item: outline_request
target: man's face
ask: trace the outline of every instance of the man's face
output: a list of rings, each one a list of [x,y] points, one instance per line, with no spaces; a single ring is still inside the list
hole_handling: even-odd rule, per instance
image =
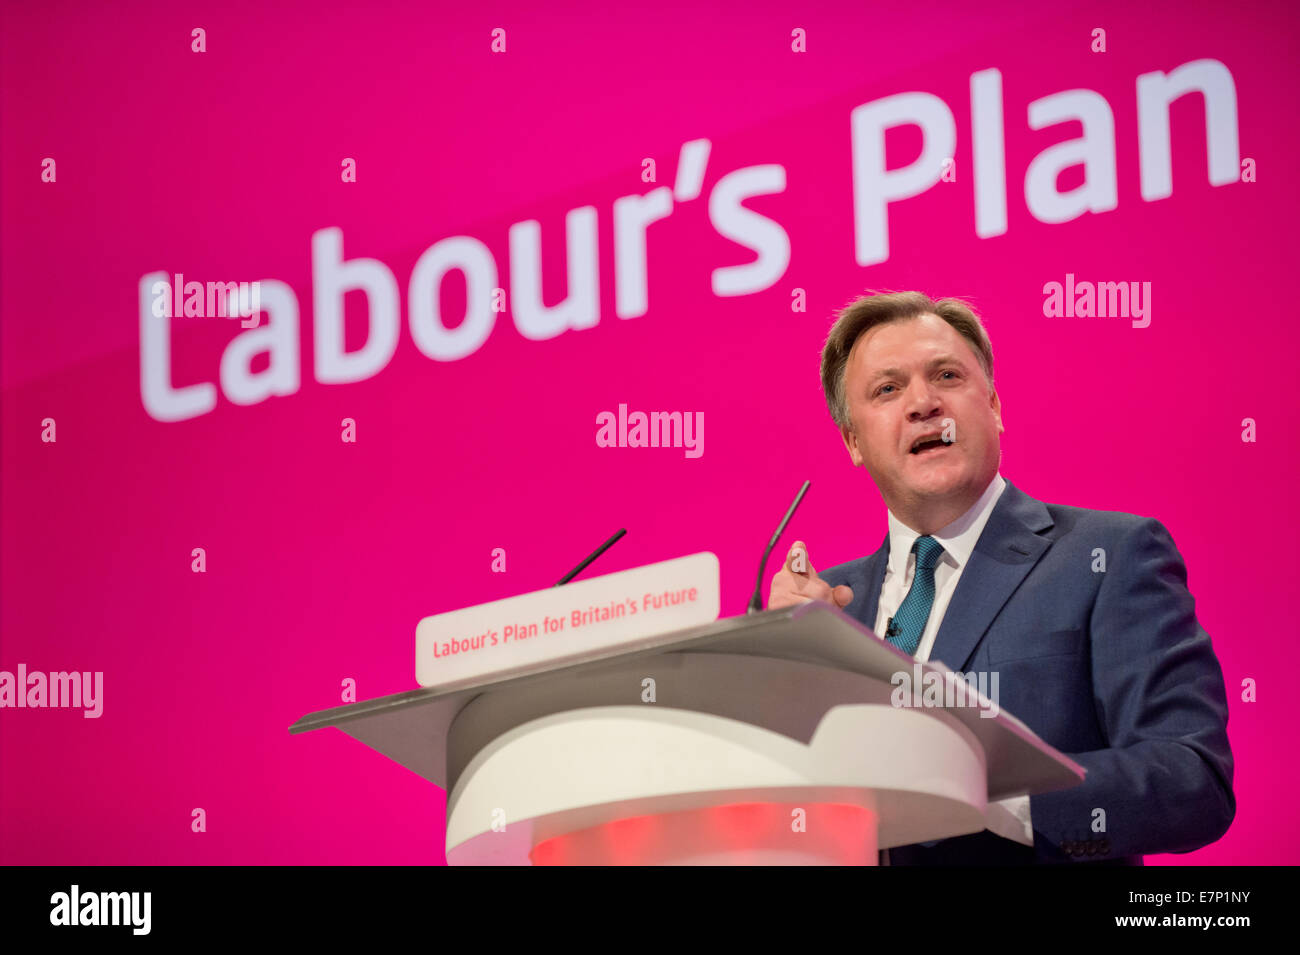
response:
[[[855,466],[865,467],[891,510],[913,512],[927,506],[975,499],[990,484],[1000,461],[1001,403],[989,386],[971,344],[942,318],[928,313],[919,317],[880,325],[860,336],[850,353],[844,381],[852,428],[842,435]],[[913,453],[917,440],[946,433],[953,442],[934,445]]]

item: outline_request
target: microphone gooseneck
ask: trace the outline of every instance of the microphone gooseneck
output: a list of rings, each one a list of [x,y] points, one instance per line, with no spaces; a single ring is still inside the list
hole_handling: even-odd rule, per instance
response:
[[[565,584],[571,580],[618,540],[627,533],[626,528],[619,530],[608,539],[595,551],[585,559],[553,586],[558,587]]]
[[[763,611],[761,591],[766,563],[772,551],[810,486],[810,480],[805,480],[792,504],[770,540],[761,560],[756,583],[754,591],[746,611],[747,615]]]

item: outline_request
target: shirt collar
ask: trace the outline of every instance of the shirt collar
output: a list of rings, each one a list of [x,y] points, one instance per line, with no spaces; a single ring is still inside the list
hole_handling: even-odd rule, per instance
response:
[[[981,496],[970,509],[957,519],[931,535],[943,546],[945,554],[941,558],[961,569],[968,560],[996,503],[1006,486],[1006,482],[998,472]],[[920,534],[904,524],[890,510],[888,517],[890,551],[888,565],[891,574],[904,574],[914,544]]]

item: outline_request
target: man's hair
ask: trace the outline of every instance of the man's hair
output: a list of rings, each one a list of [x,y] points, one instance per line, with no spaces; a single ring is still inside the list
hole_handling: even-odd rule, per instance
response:
[[[845,386],[847,364],[852,347],[863,334],[879,325],[915,318],[927,313],[934,314],[946,321],[970,343],[978,359],[989,385],[993,389],[993,357],[990,341],[979,318],[968,304],[957,298],[946,298],[936,301],[917,291],[866,294],[842,309],[829,333],[822,352],[821,367],[822,386],[830,413],[841,432],[851,429]]]

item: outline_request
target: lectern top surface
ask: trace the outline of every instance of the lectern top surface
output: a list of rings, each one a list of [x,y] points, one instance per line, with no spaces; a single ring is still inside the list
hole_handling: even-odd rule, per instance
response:
[[[580,697],[582,688],[603,670],[638,663],[647,665],[696,653],[720,654],[812,665],[889,684],[893,675],[917,669],[949,678],[952,671],[938,660],[922,664],[883,640],[837,608],[817,600],[796,606],[723,619],[706,625],[646,638],[633,646],[597,651],[587,658],[537,666],[534,670],[505,677],[484,676],[457,687],[416,689],[304,715],[288,729],[295,734],[333,725],[440,786],[447,787],[447,734],[452,722],[469,701],[485,693],[552,697],[552,712],[572,708],[566,701]],[[962,722],[980,741],[988,755],[989,799],[1067,787],[1083,779],[1084,769],[1046,743],[1011,714],[1001,710],[991,717],[967,702],[954,707],[936,706]],[[744,686],[717,685],[699,708],[703,712],[726,713],[729,694],[738,701],[731,711],[736,717],[782,732],[810,733],[827,710],[843,701],[831,693],[819,693],[815,682],[797,699],[783,699],[757,708]]]

